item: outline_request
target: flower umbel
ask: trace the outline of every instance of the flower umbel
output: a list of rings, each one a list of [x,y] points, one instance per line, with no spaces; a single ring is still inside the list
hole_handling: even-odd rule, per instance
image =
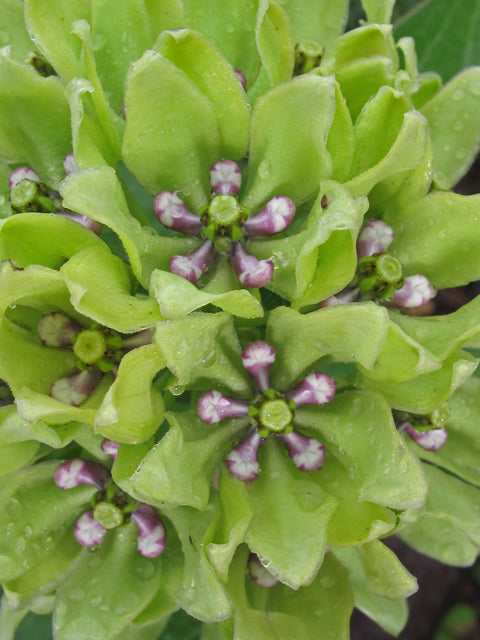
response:
[[[251,402],[230,398],[217,391],[206,391],[197,401],[197,413],[206,424],[217,423],[226,418],[249,418],[251,425],[246,435],[224,460],[230,474],[246,483],[256,479],[260,471],[258,456],[258,449],[263,440],[275,434],[284,444],[290,457],[297,468],[303,471],[315,471],[322,467],[325,455],[324,446],[314,438],[306,437],[293,428],[296,407],[308,404],[323,404],[331,401],[335,395],[336,381],[327,374],[316,371],[310,374],[296,386],[285,393],[281,393],[271,388],[269,376],[270,369],[275,360],[275,349],[265,341],[256,341],[247,346],[242,355],[242,364],[250,375],[258,394]]]
[[[170,271],[194,283],[198,281],[212,266],[217,255],[226,255],[242,285],[248,288],[264,287],[272,280],[274,266],[272,260],[259,260],[247,252],[244,245],[246,239],[269,236],[282,232],[291,224],[295,215],[295,206],[290,198],[283,196],[274,196],[261,211],[250,218],[247,210],[239,201],[237,197],[241,186],[242,176],[239,166],[231,160],[221,159],[210,168],[210,180],[212,191],[210,201],[199,216],[190,212],[175,191],[165,191],[158,194],[154,201],[154,209],[156,217],[165,227],[184,234],[196,236],[204,240],[197,250],[185,256],[173,256],[170,261]]]

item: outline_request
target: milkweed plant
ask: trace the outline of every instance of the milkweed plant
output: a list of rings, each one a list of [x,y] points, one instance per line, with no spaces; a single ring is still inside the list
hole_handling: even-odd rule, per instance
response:
[[[344,33],[348,2],[320,0],[1,0],[0,111],[0,380],[0,581],[4,586],[0,638],[8,640],[26,613],[52,614],[55,640],[155,640],[178,609],[203,622],[201,640],[340,640],[348,638],[351,612],[356,606],[394,636],[402,630],[416,581],[384,541],[394,534],[419,551],[450,565],[472,565],[480,547],[480,385],[474,348],[480,346],[480,297],[448,315],[419,316],[411,312],[431,300],[438,290],[480,280],[480,195],[464,196],[450,191],[471,165],[480,143],[480,68],[468,67],[443,85],[437,73],[419,73],[412,37],[393,38],[390,0],[363,0],[366,21]]]

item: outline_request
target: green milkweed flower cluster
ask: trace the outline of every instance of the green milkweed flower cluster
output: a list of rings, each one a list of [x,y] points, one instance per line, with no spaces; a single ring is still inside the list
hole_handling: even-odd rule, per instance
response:
[[[0,0],[0,12],[6,16],[0,60],[0,514],[0,580],[4,589],[0,636],[8,639],[26,612],[52,613],[56,640],[155,640],[178,608],[204,622],[202,640],[348,639],[350,614],[356,606],[394,635],[406,624],[406,598],[416,590],[416,581],[382,540],[395,533],[412,546],[448,564],[471,565],[480,549],[480,381],[472,376],[479,362],[468,349],[480,346],[480,298],[447,316],[417,317],[406,312],[431,299],[439,288],[460,286],[480,278],[480,196],[460,196],[449,191],[471,165],[480,143],[480,68],[467,68],[444,86],[436,74],[418,72],[413,39],[393,40],[390,1],[363,0],[367,22],[343,34],[348,3],[317,0]]]

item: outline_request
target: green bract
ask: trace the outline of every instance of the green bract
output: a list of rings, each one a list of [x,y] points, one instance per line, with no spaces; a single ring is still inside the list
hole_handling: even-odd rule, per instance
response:
[[[419,72],[413,39],[395,40],[390,22],[394,0],[363,0],[366,22],[345,33],[347,1],[309,0],[0,0],[0,14],[6,17],[0,59],[0,573],[4,593],[0,617],[0,639],[11,640],[26,611],[53,615],[54,640],[156,640],[179,608],[202,623],[202,640],[348,640],[350,614],[356,606],[390,633],[399,634],[407,618],[406,600],[418,586],[387,545],[394,533],[416,549],[451,565],[472,565],[480,550],[480,382],[474,376],[480,342],[479,297],[447,316],[410,315],[442,288],[462,286],[480,278],[480,195],[463,196],[449,191],[468,170],[480,146],[480,68],[471,66],[442,86],[439,75]]]

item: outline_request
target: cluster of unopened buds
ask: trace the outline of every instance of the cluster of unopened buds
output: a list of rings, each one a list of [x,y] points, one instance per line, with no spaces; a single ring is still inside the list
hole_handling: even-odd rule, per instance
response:
[[[190,213],[176,191],[165,191],[158,194],[154,201],[154,211],[159,222],[169,229],[185,234],[199,237],[203,242],[196,251],[185,256],[178,255],[171,257],[169,266],[170,271],[194,283],[198,281],[214,263],[217,255],[226,255],[242,285],[248,288],[265,287],[273,277],[274,263],[270,260],[259,260],[247,252],[243,243],[249,239],[269,236],[282,232],[289,227],[295,215],[296,209],[292,199],[279,195],[272,198],[260,212],[250,218],[247,210],[236,198],[241,186],[242,178],[240,167],[231,160],[221,159],[210,168],[210,179],[212,194],[209,202],[199,214]]]
[[[275,360],[275,349],[266,341],[256,341],[247,346],[241,355],[243,366],[252,378],[257,394],[252,402],[230,398],[215,390],[208,391],[202,394],[197,403],[197,411],[200,418],[207,424],[217,423],[227,418],[248,418],[251,424],[247,434],[225,459],[226,466],[231,475],[245,482],[252,482],[258,477],[260,469],[258,458],[258,449],[262,441],[272,435],[276,435],[284,444],[290,457],[297,468],[303,471],[316,471],[322,467],[325,455],[324,446],[314,438],[306,437],[293,428],[296,408],[308,404],[323,404],[332,401],[336,390],[336,381],[325,373],[313,372],[292,389],[282,394],[270,387],[269,372]]]
[[[62,206],[62,201],[59,193],[46,184],[34,170],[29,167],[23,166],[13,170],[9,177],[10,203],[13,213],[37,212],[46,213],[55,213],[73,220],[97,234],[101,233],[103,225],[86,216],[73,213]],[[72,153],[64,157],[64,168],[67,175],[79,171]]]
[[[51,387],[50,395],[60,401],[73,406],[79,406],[93,391],[104,373],[111,372],[115,374],[124,352],[139,346],[151,343],[154,330],[146,329],[133,335],[123,336],[115,331],[102,327],[96,323],[92,323],[90,327],[85,329],[61,312],[52,312],[42,317],[37,330],[40,340],[44,346],[60,348],[72,348],[76,358],[76,366],[80,371],[74,375],[62,378],[54,382]]]
[[[394,230],[382,220],[371,219],[364,227],[358,237],[357,244],[357,253],[358,263],[356,276],[351,286],[341,293],[330,297],[323,302],[322,306],[348,303],[362,299],[387,300],[392,307],[411,309],[419,307],[425,304],[435,296],[435,289],[424,275],[420,274],[404,277],[402,264],[393,256],[386,251],[394,240]]]
[[[152,506],[135,502],[124,493],[118,489],[111,479],[108,469],[97,462],[77,458],[65,461],[56,468],[54,475],[55,484],[61,489],[66,490],[85,484],[93,486],[99,490],[94,499],[93,508],[82,514],[76,522],[74,530],[75,538],[82,546],[92,548],[102,544],[107,531],[115,528],[121,525],[129,519],[135,522],[138,528],[137,547],[139,553],[145,557],[152,558],[158,557],[164,551],[166,543],[166,529],[158,513]],[[118,443],[110,440],[103,440],[102,449],[106,454],[115,459],[118,449]]]

